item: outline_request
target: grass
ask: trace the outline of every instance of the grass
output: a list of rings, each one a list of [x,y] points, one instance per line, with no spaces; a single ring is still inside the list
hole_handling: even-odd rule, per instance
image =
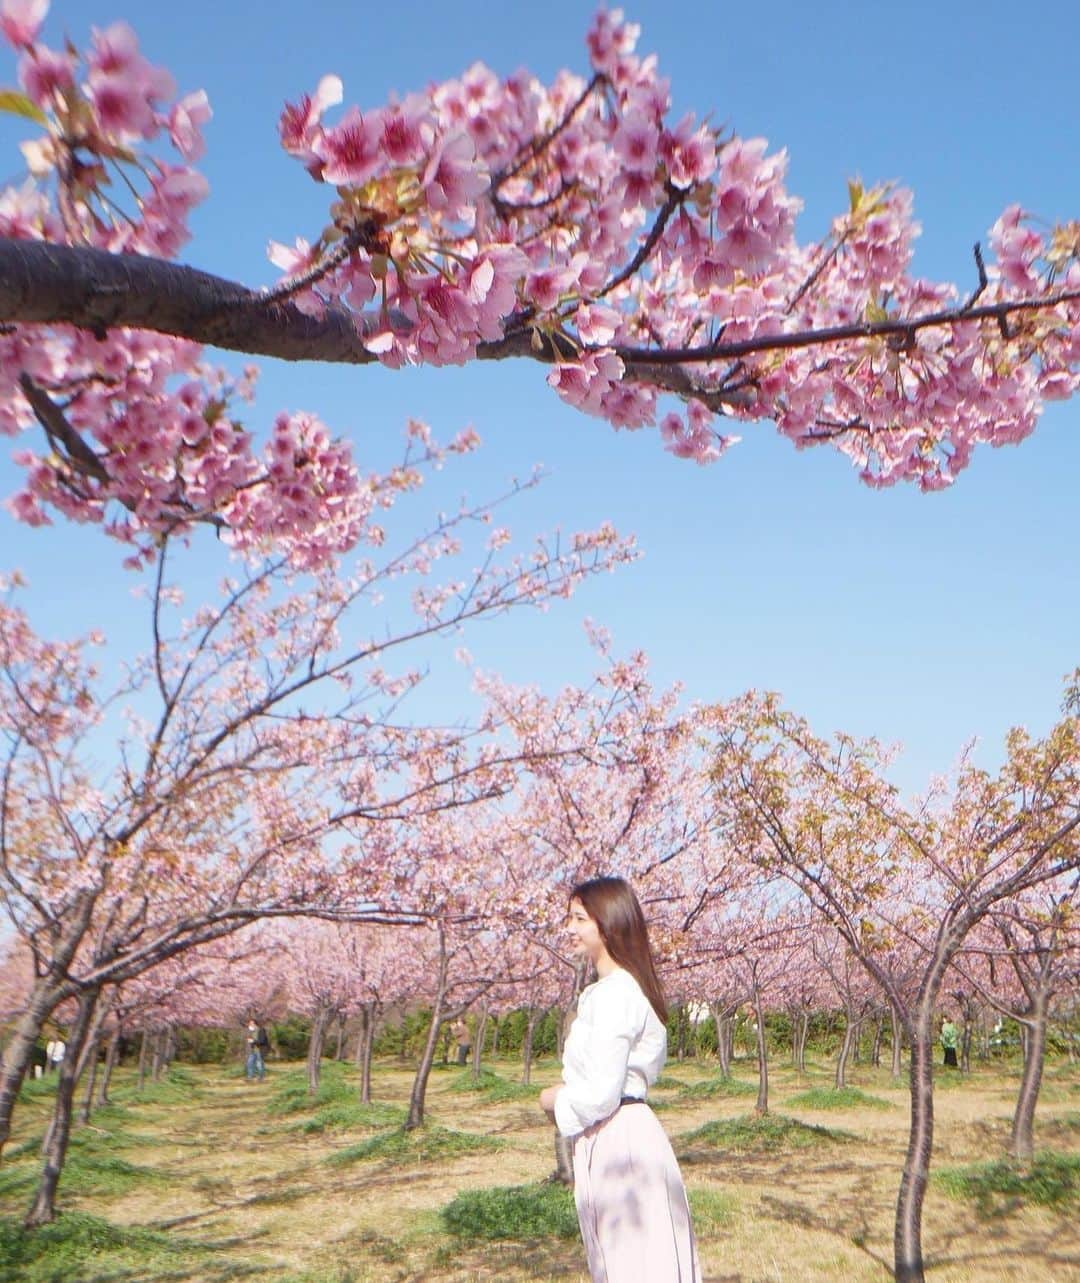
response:
[[[1015,1210],[1025,1202],[1058,1209],[1080,1202],[1080,1155],[1043,1151],[1036,1154],[1029,1168],[1004,1159],[979,1164],[941,1169],[934,1176],[936,1182],[950,1197],[973,1201],[981,1218],[992,1218]]]
[[[20,1087],[18,1101],[22,1103],[53,1098],[55,1094],[58,1078],[55,1073],[41,1078],[25,1077]]]
[[[274,1116],[311,1111],[323,1111],[354,1107],[361,1110],[372,1110],[384,1107],[374,1103],[365,1106],[360,1104],[358,1080],[348,1081],[346,1064],[340,1062],[326,1062],[321,1069],[319,1087],[314,1095],[308,1091],[308,1077],[306,1068],[291,1070],[280,1076],[266,1106],[267,1112]],[[359,1120],[358,1125],[370,1125]],[[329,1122],[328,1126],[337,1125]]]
[[[838,1088],[814,1087],[787,1099],[784,1104],[792,1107],[819,1110],[890,1109],[894,1106],[887,1100],[864,1092],[857,1088],[851,1087]]]
[[[560,1184],[529,1184],[463,1191],[440,1211],[442,1225],[455,1237],[472,1241],[510,1240],[524,1242],[548,1238],[569,1240],[578,1238],[578,1224],[573,1191]],[[732,1196],[721,1191],[703,1188],[691,1190],[689,1198],[694,1226],[699,1237],[707,1237],[727,1228],[736,1216],[737,1202]]]
[[[403,1124],[407,1115],[405,1110],[399,1107],[380,1103],[363,1104],[355,1099],[339,1100],[326,1105],[309,1118],[290,1124],[291,1129],[307,1135],[331,1130],[346,1130],[356,1128],[374,1130]]]
[[[822,1144],[843,1143],[856,1139],[849,1133],[804,1123],[782,1115],[768,1114],[763,1116],[753,1115],[713,1121],[680,1136],[679,1141],[685,1145],[707,1144],[716,1148],[737,1153],[757,1153],[806,1148]]]
[[[408,1133],[378,1121],[399,1119],[414,1079],[412,1066],[385,1059],[378,1065],[378,1104],[359,1106],[355,1067],[326,1062],[320,1094],[309,1098],[303,1065],[283,1065],[256,1091],[217,1066],[183,1068],[195,1081],[182,1103],[145,1103],[133,1090],[134,1068],[119,1066],[114,1094],[122,1103],[94,1113],[90,1127],[75,1127],[55,1225],[27,1235],[18,1225],[39,1175],[37,1146],[49,1100],[34,1101],[16,1111],[14,1140],[0,1167],[0,1283],[222,1283],[242,1279],[286,1283],[392,1283],[424,1278],[449,1283],[534,1283],[585,1277],[570,1191],[538,1182],[553,1166],[551,1126],[511,1101],[487,1103],[501,1082],[515,1089],[521,1061],[495,1060],[479,1086],[452,1089],[463,1070],[453,1065],[429,1092],[429,1127]],[[718,1080],[715,1061],[687,1061],[657,1093],[678,1110],[681,1154],[705,1278],[799,1279],[801,1283],[879,1283],[891,1251],[893,1200],[906,1131],[906,1111],[851,1103],[851,1130],[865,1132],[854,1146],[824,1118],[746,1117],[754,1100],[742,1098],[753,1075],[750,1063],[737,1066],[734,1097],[707,1089]],[[1076,1255],[1080,1177],[1080,1104],[1075,1095],[1037,1115],[1037,1137],[1049,1150],[1026,1169],[982,1161],[999,1153],[1008,1129],[1000,1096],[1017,1078],[1014,1066],[981,1068],[936,1103],[939,1140],[925,1244],[943,1263],[933,1271],[938,1283],[973,1283],[976,1276],[1035,1283],[1066,1275]],[[831,1100],[832,1068],[817,1078],[776,1075],[784,1096],[819,1086]],[[887,1074],[864,1070],[854,1080],[865,1093],[885,1091]],[[445,1220],[451,1200],[459,1204],[455,1229]],[[1003,1211],[990,1236],[984,1216]],[[706,1087],[695,1100],[680,1083]],[[938,1184],[943,1161],[972,1167],[948,1169]]]
[[[496,1138],[456,1131],[440,1126],[431,1126],[409,1130],[401,1128],[379,1134],[369,1139],[336,1151],[325,1158],[326,1163],[341,1165],[359,1161],[380,1160],[395,1164],[449,1160],[460,1155],[483,1150],[496,1150],[503,1147],[504,1142]]]
[[[441,1220],[447,1231],[456,1237],[469,1240],[507,1240],[526,1241],[544,1238],[573,1239],[579,1234],[573,1191],[560,1184],[532,1184],[469,1190],[459,1193],[441,1212]]]
[[[707,1081],[683,1087],[680,1092],[681,1099],[696,1101],[721,1097],[756,1096],[758,1089],[756,1085],[739,1079],[721,1076]]]
[[[0,1217],[0,1283],[104,1283],[123,1279],[162,1280],[223,1280],[254,1272],[258,1265],[250,1261],[243,1265],[218,1259],[215,1244],[201,1244],[141,1227],[119,1226],[86,1212],[67,1212],[46,1226],[27,1231],[16,1218]]]
[[[688,1195],[695,1234],[699,1238],[706,1238],[729,1228],[735,1220],[739,1210],[738,1200],[732,1194],[709,1188],[700,1187],[690,1189]]]
[[[524,1099],[535,1100],[539,1093],[539,1087],[509,1080],[487,1067],[482,1067],[478,1076],[474,1078],[471,1070],[467,1070],[455,1076],[447,1085],[447,1090],[457,1093],[475,1093],[481,1095],[486,1103],[499,1103]]]
[[[153,1168],[134,1165],[112,1154],[94,1154],[77,1145],[69,1150],[60,1179],[59,1192],[61,1196],[84,1195],[105,1199],[117,1197],[151,1181],[164,1181],[164,1175]],[[0,1197],[27,1196],[36,1186],[40,1177],[40,1164],[34,1160],[5,1164],[0,1170]]]
[[[165,1105],[182,1105],[189,1102],[203,1090],[202,1080],[188,1068],[172,1065],[156,1083],[148,1075],[140,1092],[136,1080],[111,1092],[117,1104],[126,1105],[160,1104]]]

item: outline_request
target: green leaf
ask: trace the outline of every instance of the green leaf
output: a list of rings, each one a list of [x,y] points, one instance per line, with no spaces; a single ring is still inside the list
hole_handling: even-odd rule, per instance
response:
[[[864,191],[863,186],[860,180],[849,180],[848,185],[849,202],[850,212],[855,213],[858,209],[862,199]]]
[[[6,89],[0,91],[0,110],[30,119],[44,125],[48,123],[48,119],[44,112],[25,95],[15,90]]]

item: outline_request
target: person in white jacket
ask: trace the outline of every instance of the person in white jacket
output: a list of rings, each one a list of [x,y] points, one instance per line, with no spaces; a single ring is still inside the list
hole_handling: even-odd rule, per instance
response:
[[[578,884],[569,898],[568,928],[576,949],[594,964],[598,979],[584,990],[564,1047],[562,1085],[544,1089],[539,1100],[564,1136],[573,1138],[575,1200],[592,1283],[700,1283],[701,1275],[685,1188],[670,1142],[645,1098],[666,1060],[666,1005],[654,963],[643,913],[632,888],[621,878],[605,877]]]

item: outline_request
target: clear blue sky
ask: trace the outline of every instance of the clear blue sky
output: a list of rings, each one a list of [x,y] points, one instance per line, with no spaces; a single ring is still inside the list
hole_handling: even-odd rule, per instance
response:
[[[1080,405],[1057,406],[1021,448],[980,453],[950,493],[864,490],[843,457],[823,451],[798,454],[766,424],[745,428],[743,443],[708,470],[664,455],[653,433],[622,434],[564,408],[532,365],[394,373],[266,362],[252,426],[266,426],[279,408],[314,410],[337,432],[352,436],[361,465],[391,459],[407,416],[423,417],[445,437],[471,422],[486,442],[480,453],[451,470],[435,496],[483,495],[541,461],[551,478],[510,516],[516,530],[587,527],[606,519],[637,534],[646,555],[638,565],[590,585],[546,615],[512,618],[470,633],[465,642],[483,667],[548,686],[585,678],[592,664],[580,624],[589,615],[610,627],[620,648],[645,647],[659,683],[681,680],[693,700],[723,699],[749,686],[776,688],[821,731],[839,728],[905,743],[897,780],[912,790],[949,764],[968,737],[981,737],[983,761],[994,763],[1005,728],[1019,722],[1042,730],[1056,715],[1063,674],[1080,661],[1080,579],[1076,549]],[[973,282],[972,249],[1007,202],[1018,201],[1049,220],[1080,216],[1075,63],[1080,17],[1074,4],[1052,2],[1025,13],[1001,2],[878,6],[780,0],[770,6],[646,1],[626,9],[643,27],[641,50],[657,52],[677,103],[790,152],[789,187],[806,201],[799,235],[816,237],[845,202],[847,177],[900,180],[913,188],[923,231],[916,262],[923,274]],[[339,0],[188,0],[183,4],[55,0],[44,34],[55,45],[65,29],[82,45],[91,23],[130,20],[149,59],[170,66],[182,90],[206,88],[214,110],[203,167],[212,188],[185,256],[190,263],[257,286],[274,278],[265,243],[319,232],[328,197],[277,146],[277,112],[331,71],[343,76],[347,102],[367,106],[460,72],[478,57],[503,74],[523,64],[547,79],[563,64],[585,71],[582,40],[592,9],[585,3],[364,4]],[[115,546],[85,529],[27,530],[0,514],[1,566],[29,573],[38,620],[62,633],[100,625],[128,649],[141,620]],[[434,655],[430,689],[414,712],[443,720],[468,715],[470,703],[451,664]],[[18,177],[21,122],[2,126],[6,177]],[[16,481],[6,442],[0,453],[0,489],[9,494]],[[204,566],[219,572],[225,550],[206,539]]]

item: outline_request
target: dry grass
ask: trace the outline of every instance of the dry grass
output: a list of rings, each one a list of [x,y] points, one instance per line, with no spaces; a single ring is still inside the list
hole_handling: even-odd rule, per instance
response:
[[[528,1100],[489,1100],[487,1094],[455,1090],[455,1072],[432,1074],[427,1115],[432,1125],[502,1140],[502,1147],[427,1159],[394,1152],[340,1166],[325,1159],[372,1136],[370,1127],[338,1127],[308,1134],[296,1126],[303,1113],[274,1114],[268,1106],[285,1070],[272,1065],[266,1083],[251,1084],[220,1068],[203,1069],[181,1092],[160,1092],[144,1103],[124,1091],[123,1105],[100,1115],[79,1145],[82,1153],[121,1149],[126,1162],[153,1170],[155,1179],[105,1191],[84,1184],[60,1193],[63,1206],[119,1225],[160,1230],[191,1252],[110,1271],[64,1274],[64,1279],[123,1278],[132,1283],[178,1280],[275,1279],[282,1283],[475,1283],[479,1281],[587,1283],[579,1242],[556,1239],[535,1243],[460,1243],[450,1236],[437,1213],[461,1190],[537,1183],[553,1169],[552,1130]],[[889,1102],[890,1108],[830,1108],[827,1114],[795,1103],[793,1097],[828,1082],[827,1066],[803,1076],[779,1065],[772,1074],[771,1108],[806,1124],[854,1134],[855,1142],[761,1151],[694,1146],[684,1166],[690,1188],[720,1196],[731,1211],[700,1236],[704,1276],[713,1283],[880,1283],[889,1278],[893,1208],[906,1137],[906,1088],[891,1083],[887,1072],[856,1068],[852,1084]],[[1075,1205],[1058,1210],[1019,1203],[989,1222],[935,1184],[927,1196],[924,1237],[931,1283],[1062,1283],[1080,1279],[1080,1242]],[[971,1164],[1000,1156],[1006,1140],[1015,1073],[983,1069],[937,1093],[937,1165]],[[673,1086],[657,1093],[665,1127],[673,1138],[747,1113],[746,1095],[697,1096],[679,1089],[713,1080],[712,1065],[674,1065]],[[1080,1153],[1080,1128],[1075,1125],[1080,1071],[1060,1070],[1051,1079],[1055,1090],[1041,1108],[1039,1142],[1065,1153]],[[390,1063],[376,1067],[374,1100],[399,1107],[406,1101],[412,1075]],[[36,1096],[19,1108],[15,1141],[42,1132],[49,1100]],[[23,1210],[24,1188],[0,1199],[0,1213],[11,1216]],[[557,1067],[549,1061],[534,1068],[534,1090],[556,1080]],[[516,1080],[519,1067],[504,1061],[495,1066],[502,1080]],[[27,1154],[1,1169],[11,1176],[34,1159]],[[0,1260],[0,1280],[49,1276],[6,1272]],[[749,1069],[739,1064],[735,1077],[748,1080]]]

